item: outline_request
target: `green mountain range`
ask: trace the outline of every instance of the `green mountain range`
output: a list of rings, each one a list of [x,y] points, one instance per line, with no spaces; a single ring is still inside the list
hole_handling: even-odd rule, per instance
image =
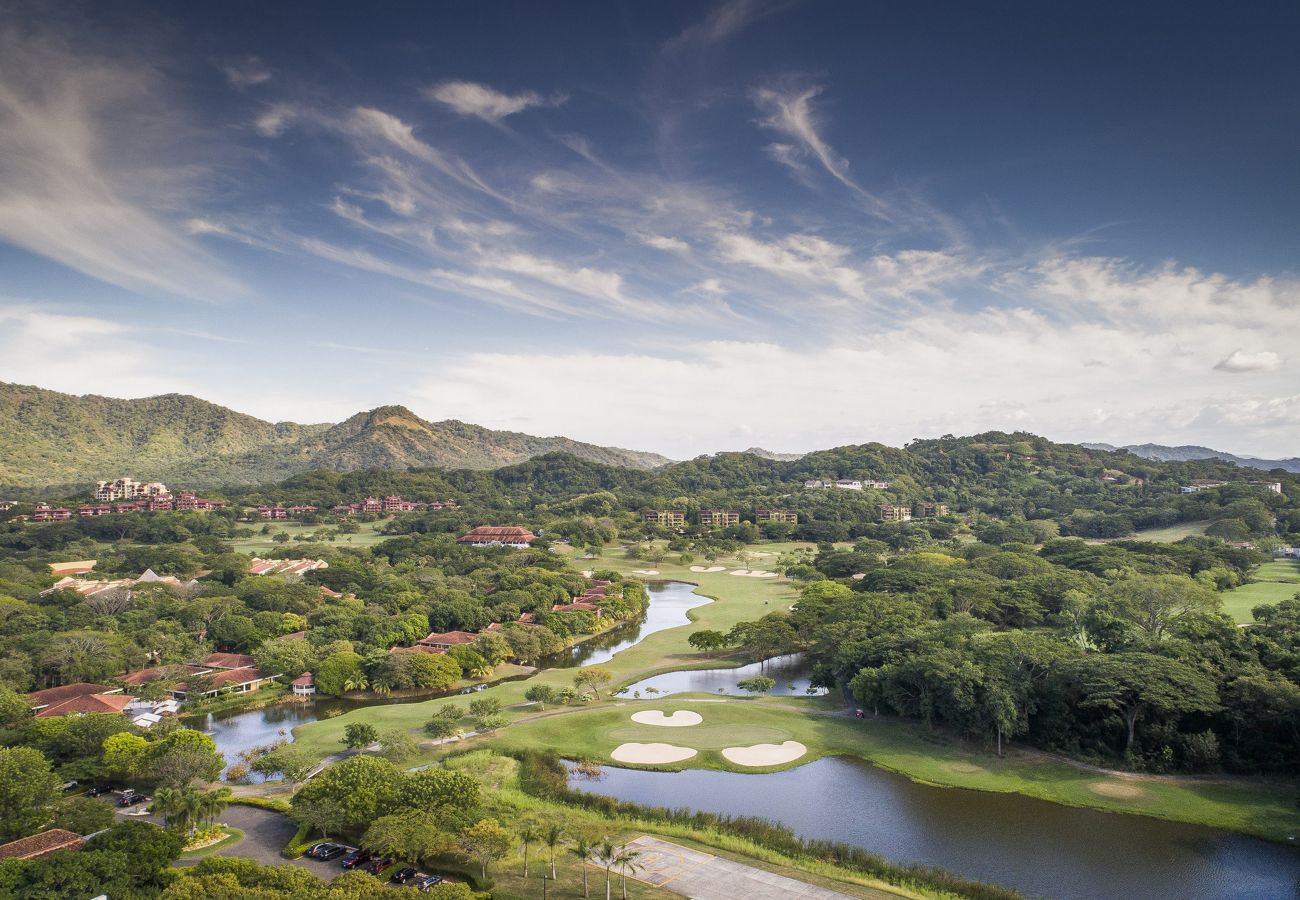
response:
[[[272,482],[309,470],[404,469],[427,466],[486,469],[517,463],[545,453],[565,452],[584,460],[647,470],[670,461],[661,455],[593,445],[561,437],[542,437],[490,429],[457,421],[427,422],[402,406],[386,406],[358,414],[338,424],[270,423],[191,396],[174,394],[127,400],[90,395],[76,396],[29,386],[0,383],[0,490],[83,488],[97,480],[129,475],[139,480],[161,480],[183,489]]]

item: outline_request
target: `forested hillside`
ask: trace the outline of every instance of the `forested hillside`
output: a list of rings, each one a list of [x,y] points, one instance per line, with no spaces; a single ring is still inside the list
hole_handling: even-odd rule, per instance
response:
[[[418,466],[489,468],[516,463],[542,453],[564,451],[578,457],[617,466],[651,467],[668,461],[654,454],[601,447],[560,437],[543,438],[514,432],[497,431],[456,421],[426,422],[401,406],[381,407],[336,424],[268,423],[194,397],[176,394],[133,400],[70,395],[23,385],[0,384],[0,489],[41,489],[52,493],[127,474],[145,481],[159,480],[196,488],[271,482],[311,469],[352,470],[362,468],[403,469]]]

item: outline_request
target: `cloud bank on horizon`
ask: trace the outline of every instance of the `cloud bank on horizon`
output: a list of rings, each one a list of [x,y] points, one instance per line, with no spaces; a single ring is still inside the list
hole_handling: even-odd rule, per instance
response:
[[[305,4],[281,4],[270,14],[140,3],[122,10],[18,4],[0,18],[0,381],[125,396],[183,390],[270,419],[331,420],[380,403],[405,403],[422,415],[686,455],[758,444],[782,451],[996,429],[1034,431],[1057,439],[1204,444],[1262,456],[1300,453],[1300,187],[1291,157],[1300,121],[1278,113],[1300,90],[1283,35],[1300,22],[1295,10],[1193,17],[1172,11],[1126,12],[1125,37],[1083,8],[1001,20],[986,11],[869,10],[852,3],[799,4],[736,0],[713,4],[614,4],[573,13],[506,3],[491,17],[476,9],[347,11],[315,16]],[[1238,59],[1229,48],[1207,68],[1192,38],[1228,31],[1258,37]],[[1144,34],[1158,49],[1137,53]]]

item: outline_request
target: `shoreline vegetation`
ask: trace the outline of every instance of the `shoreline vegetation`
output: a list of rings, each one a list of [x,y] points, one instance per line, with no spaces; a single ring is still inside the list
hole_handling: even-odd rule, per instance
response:
[[[912,723],[881,718],[861,720],[833,713],[845,708],[832,698],[768,697],[749,699],[729,697],[727,703],[757,710],[764,721],[808,746],[810,752],[792,763],[756,770],[732,765],[717,753],[702,753],[684,763],[644,767],[656,769],[714,768],[737,772],[772,771],[793,768],[827,755],[849,756],[929,786],[1018,794],[1068,806],[1153,817],[1238,832],[1289,845],[1300,830],[1294,805],[1300,786],[1286,778],[1160,776],[1107,770],[1048,753],[1009,745],[1003,757]],[[698,628],[725,630],[737,622],[788,606],[796,597],[787,579],[763,580],[689,571],[687,566],[664,561],[652,581],[684,581],[713,601],[687,611],[691,624],[655,633],[603,665],[613,673],[611,691],[653,675],[674,671],[738,667],[754,661],[737,654],[717,655],[694,652],[685,639]],[[547,742],[564,756],[616,765],[605,750],[576,737],[592,730],[580,724],[583,719],[652,700],[610,695],[586,706],[539,709],[522,696],[529,686],[542,683],[557,688],[568,686],[574,670],[549,668],[525,680],[495,685],[474,696],[501,699],[509,726],[437,748],[424,747],[415,762],[422,765],[471,748],[534,749]],[[368,707],[294,729],[295,742],[318,758],[337,751],[344,726],[352,721],[368,721],[380,728],[405,728],[414,734],[434,711],[433,702]],[[596,563],[629,576],[641,563],[607,554]],[[652,698],[656,707],[667,711],[690,704],[682,695]]]

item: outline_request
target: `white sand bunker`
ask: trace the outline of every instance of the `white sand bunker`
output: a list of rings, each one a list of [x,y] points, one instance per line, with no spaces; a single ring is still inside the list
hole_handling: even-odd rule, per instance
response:
[[[724,566],[708,566],[692,565],[690,567],[690,571],[700,573],[711,573],[724,571],[726,567]]]
[[[621,744],[609,755],[616,761],[637,764],[658,764],[682,761],[696,756],[697,750],[664,743],[639,743],[633,742]]]
[[[658,570],[648,569],[650,570],[642,569],[634,570],[633,571],[634,574],[645,575],[651,576],[660,574]]]
[[[762,743],[746,747],[733,747],[724,749],[720,752],[724,758],[737,765],[753,767],[763,767],[783,764],[799,758],[807,753],[806,745],[792,740],[779,744]]]
[[[635,713],[631,716],[632,721],[642,724],[671,727],[681,727],[698,725],[703,721],[700,714],[682,709],[666,716],[661,710],[646,710]]]
[[[752,570],[748,573],[748,577],[757,577],[762,578],[777,577],[777,573],[763,570]]]
[[[748,575],[749,571],[748,569],[736,569],[728,572],[729,575],[738,576],[743,576]]]

